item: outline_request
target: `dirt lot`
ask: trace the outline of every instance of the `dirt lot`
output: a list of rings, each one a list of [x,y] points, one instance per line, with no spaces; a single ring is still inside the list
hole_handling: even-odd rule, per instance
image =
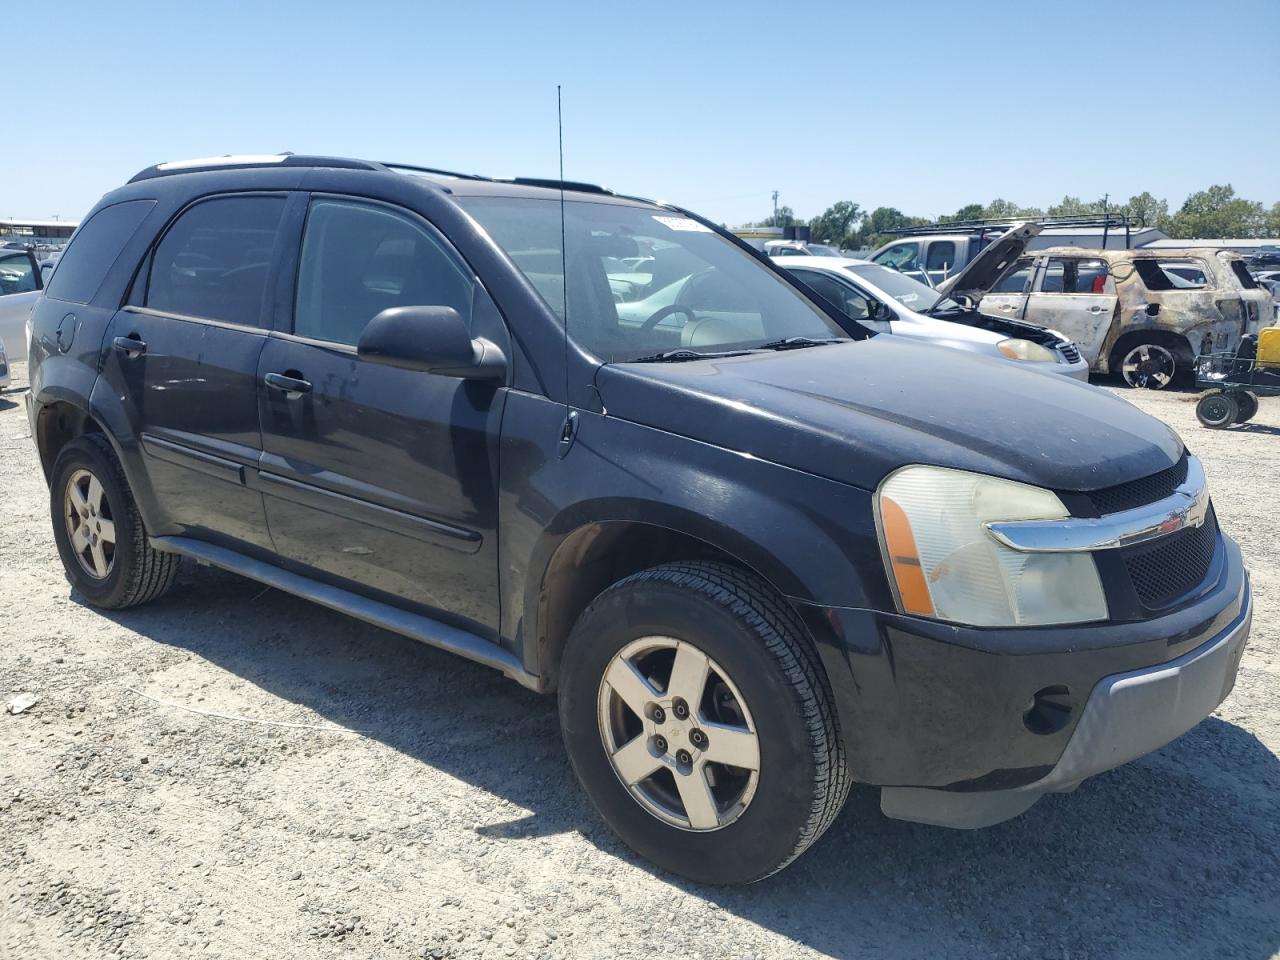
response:
[[[134,611],[106,616],[79,603],[64,580],[50,536],[46,491],[28,434],[18,383],[0,398],[0,630],[0,703],[25,690],[41,698],[29,713],[0,717],[0,958],[134,957],[896,957],[1273,957],[1280,949],[1280,521],[1280,400],[1265,400],[1254,426],[1221,433],[1200,429],[1185,394],[1125,394],[1176,427],[1205,461],[1221,522],[1241,542],[1252,569],[1257,603],[1254,632],[1234,694],[1214,717],[1159,753],[1084,784],[1074,795],[1049,797],[1013,823],[965,834],[882,819],[874,790],[856,790],[843,816],[817,847],[785,873],[746,890],[703,889],[657,873],[616,843],[585,802],[561,750],[553,700],[530,694],[495,673],[219,571],[190,566],[166,600]],[[214,718],[190,710],[319,729]]]

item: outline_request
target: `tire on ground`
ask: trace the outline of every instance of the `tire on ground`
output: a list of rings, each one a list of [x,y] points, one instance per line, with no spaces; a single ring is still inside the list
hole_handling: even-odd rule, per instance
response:
[[[558,696],[562,731],[574,770],[599,812],[629,847],[664,868],[703,883],[753,883],[784,868],[828,829],[846,800],[851,780],[828,684],[806,631],[793,609],[762,580],[728,564],[692,561],[654,567],[621,580],[599,595],[579,618],[566,647]],[[616,774],[602,739],[598,706],[602,677],[616,654],[634,640],[648,636],[674,638],[692,643],[721,667],[741,693],[754,723],[759,743],[759,773],[754,796],[737,819],[711,832],[695,832],[664,822],[644,808]]]
[[[1196,415],[1203,426],[1212,429],[1224,429],[1236,421],[1238,410],[1234,397],[1229,393],[1219,391],[1206,394],[1197,402]]]
[[[159,552],[152,548],[122,467],[109,443],[100,435],[86,434],[71,441],[60,451],[53,466],[50,493],[51,516],[55,540],[69,583],[94,606],[111,609],[125,608],[152,601],[167,592],[176,577],[180,562],[179,555]],[[86,470],[100,481],[115,529],[115,553],[107,576],[98,580],[82,569],[75,552],[64,512],[68,484],[78,470]]]

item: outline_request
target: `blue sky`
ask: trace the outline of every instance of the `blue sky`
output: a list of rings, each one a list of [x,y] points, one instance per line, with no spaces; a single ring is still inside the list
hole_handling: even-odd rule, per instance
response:
[[[54,3],[33,6],[24,22],[42,33],[6,36],[11,78],[29,66],[41,109],[30,121],[11,111],[1,154],[0,216],[78,218],[105,192],[154,161],[219,154],[288,150],[394,160],[497,175],[556,174],[555,85],[564,85],[566,176],[685,205],[731,225],[769,213],[772,191],[805,218],[842,199],[929,216],[998,197],[1045,207],[1065,194],[1124,199],[1147,188],[1176,208],[1190,191],[1226,181],[1251,200],[1280,201],[1280,126],[1273,111],[1280,84],[1280,2],[961,2],[862,3],[702,2],[584,3],[232,2]]]

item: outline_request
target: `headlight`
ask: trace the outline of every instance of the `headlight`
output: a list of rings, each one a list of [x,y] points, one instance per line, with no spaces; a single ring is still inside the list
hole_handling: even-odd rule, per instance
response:
[[[1056,495],[1046,489],[957,470],[930,466],[908,466],[894,473],[881,485],[877,498],[877,524],[890,578],[901,612],[975,626],[1049,625],[1105,620],[1109,614],[1095,562],[1088,553],[1023,553],[998,543],[983,525],[988,522],[1065,519],[1070,515]]]
[[[997,345],[997,349],[1006,357],[1015,360],[1038,362],[1054,362],[1058,359],[1055,354],[1043,346],[1024,339],[1015,338],[1002,340]]]

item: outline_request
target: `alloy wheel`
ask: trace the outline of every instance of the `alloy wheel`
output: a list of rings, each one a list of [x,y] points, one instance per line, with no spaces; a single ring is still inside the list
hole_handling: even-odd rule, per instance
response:
[[[114,565],[116,548],[116,534],[115,525],[102,483],[93,473],[86,469],[78,469],[69,477],[64,494],[64,515],[71,548],[83,572],[94,579],[103,580],[109,575]]]
[[[755,793],[760,769],[760,748],[756,729],[744,698],[722,667],[688,641],[651,635],[631,642],[612,658],[599,686],[599,727],[605,749],[616,775],[645,810],[664,822],[691,831],[713,831],[729,825],[745,812]]]
[[[1176,372],[1176,361],[1172,353],[1164,347],[1157,344],[1140,344],[1125,355],[1121,365],[1121,371],[1124,379],[1129,386],[1136,388],[1162,389],[1172,381]]]

